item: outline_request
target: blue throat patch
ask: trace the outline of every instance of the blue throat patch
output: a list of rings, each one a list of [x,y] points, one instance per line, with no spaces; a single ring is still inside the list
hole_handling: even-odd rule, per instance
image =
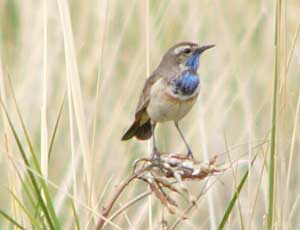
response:
[[[192,95],[195,91],[197,88],[199,84],[199,78],[196,74],[191,71],[185,71],[180,77],[175,80],[174,81],[174,93],[177,94],[188,95]]]
[[[177,94],[187,95],[191,95],[194,93],[198,86],[200,81],[198,74],[197,76],[197,71],[199,67],[199,62],[200,54],[195,54],[188,58],[186,64],[185,64],[188,68],[188,70],[184,71],[178,78],[174,80],[174,93]]]
[[[199,64],[200,54],[194,54],[190,57],[189,57],[185,65],[191,69],[196,72],[198,69],[199,68]]]

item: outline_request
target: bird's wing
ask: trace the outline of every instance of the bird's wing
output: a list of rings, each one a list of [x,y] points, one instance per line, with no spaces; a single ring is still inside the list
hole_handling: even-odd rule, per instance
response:
[[[147,107],[149,103],[150,99],[150,95],[151,89],[155,82],[161,78],[162,76],[156,72],[155,72],[148,78],[147,78],[140,96],[138,104],[136,110],[135,116],[136,120],[140,118],[140,117],[143,113]]]

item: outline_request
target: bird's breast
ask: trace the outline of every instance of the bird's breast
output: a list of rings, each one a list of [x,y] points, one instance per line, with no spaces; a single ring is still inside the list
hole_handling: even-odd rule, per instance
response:
[[[179,121],[190,111],[192,107],[195,103],[200,89],[199,83],[196,88],[190,95],[175,94],[173,85],[169,84],[165,79],[160,79],[153,85],[150,94],[150,100],[149,104],[147,108],[147,112],[150,117],[153,121],[159,122],[172,121]]]

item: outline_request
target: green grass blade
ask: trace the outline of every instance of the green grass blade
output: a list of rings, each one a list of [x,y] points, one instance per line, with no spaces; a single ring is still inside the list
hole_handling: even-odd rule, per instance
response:
[[[268,196],[269,200],[268,203],[268,207],[267,226],[268,230],[271,230],[273,226],[274,204],[274,196],[275,190],[274,192],[275,172],[275,164],[276,136],[276,127],[277,101],[277,97],[279,73],[280,72],[279,67],[279,62],[280,48],[279,50],[280,42],[280,36],[281,30],[280,32],[281,12],[281,0],[276,0],[275,27],[274,41],[275,53],[274,76],[273,82],[272,117],[271,143],[269,161],[269,178]]]
[[[22,230],[26,230],[25,228],[21,226],[22,225],[17,222],[10,216],[4,212],[5,211],[0,210],[0,215],[1,215],[11,223],[15,226]]]
[[[242,178],[242,179],[239,184],[236,191],[233,196],[230,202],[220,223],[218,227],[218,230],[220,230],[224,229],[226,223],[232,211],[234,206],[243,187],[245,183],[249,173],[248,168],[247,170]]]
[[[36,219],[32,216],[30,211],[25,206],[19,198],[15,195],[13,191],[9,191],[14,200],[15,200],[21,209],[26,215],[30,221],[32,225],[40,229],[42,228],[36,223]]]
[[[57,230],[61,229],[60,226],[60,224],[55,212],[53,205],[53,204],[48,187],[45,182],[43,177],[42,176],[40,180],[42,191],[40,189],[40,194],[43,191],[45,199],[46,199],[46,203],[49,210],[49,212],[54,222],[55,228],[55,230]]]
[[[16,172],[17,176],[19,179],[22,185],[21,188],[23,189],[24,193],[24,194],[28,200],[29,204],[32,205],[33,208],[35,205],[34,199],[31,193],[34,192],[30,186],[30,178],[27,177],[29,176],[25,174],[24,176],[24,180],[22,177],[20,174],[20,173],[15,165],[14,163],[14,168]]]
[[[10,77],[8,75],[8,79],[10,91],[12,95],[13,100],[17,113],[19,119],[21,124],[22,129],[24,133],[26,141],[28,145],[31,155],[34,166],[39,174],[41,174],[41,171],[38,159],[37,158],[32,144],[30,140],[29,134],[28,133],[22,116],[18,105],[17,102],[12,85]],[[3,106],[4,108],[4,105]]]
[[[17,111],[18,117],[21,123],[22,129],[24,133],[27,145],[28,145],[30,151],[34,166],[38,174],[42,175],[41,169],[38,161],[31,141],[28,133],[22,116],[15,96],[11,81],[12,80],[8,77],[11,94],[12,94],[14,103],[15,106]],[[48,206],[47,212],[49,211],[50,215],[51,215],[55,225],[56,229],[60,229],[59,224],[59,222],[54,209],[49,191],[43,177],[39,177],[39,180],[46,200],[45,207],[46,209]],[[37,194],[39,190],[37,185],[37,183],[35,187],[36,192]],[[7,116],[8,118],[8,114],[5,109],[6,118]],[[35,178],[30,170],[28,170],[32,175],[34,179]],[[30,168],[29,164],[25,164]],[[4,104],[1,102],[4,109]],[[12,123],[10,120],[10,124],[12,125]],[[25,157],[25,153],[23,149],[24,155]],[[17,146],[21,146],[21,143],[20,145]]]
[[[46,205],[43,199],[42,198],[37,181],[30,169],[31,167],[29,161],[23,148],[20,140],[15,129],[11,120],[9,116],[1,98],[0,97],[0,102],[5,115],[8,121],[8,123],[13,134],[15,140],[17,144],[19,150],[21,154],[23,160],[26,166],[28,167],[27,172],[31,181],[35,192],[39,202],[40,202],[41,206],[46,218],[50,228],[54,228],[54,226]]]
[[[49,148],[48,153],[48,159],[50,160],[53,147],[54,143],[54,142],[58,128],[58,127],[62,113],[65,99],[65,97],[64,95],[63,101],[60,107],[60,108],[56,121],[54,128],[54,129],[51,136]]]

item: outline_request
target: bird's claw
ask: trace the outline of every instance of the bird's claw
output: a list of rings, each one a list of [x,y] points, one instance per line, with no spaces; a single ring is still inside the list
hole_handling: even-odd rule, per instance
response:
[[[194,159],[194,158],[193,154],[191,150],[188,150],[187,157],[190,159]]]
[[[161,159],[160,152],[155,148],[154,148],[152,153],[151,160],[153,162],[158,165],[159,168],[162,169]]]

